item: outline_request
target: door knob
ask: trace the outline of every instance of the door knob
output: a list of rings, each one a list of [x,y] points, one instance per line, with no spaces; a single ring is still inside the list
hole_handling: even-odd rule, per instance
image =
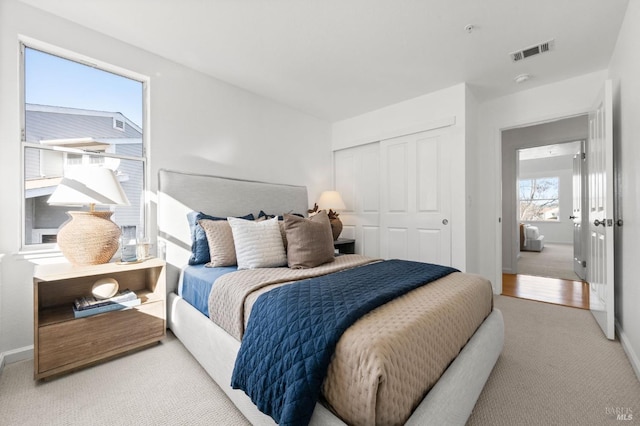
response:
[[[606,225],[604,220],[602,221],[601,221],[597,219],[594,222],[594,226],[596,226],[596,227],[601,225],[601,226],[605,227]]]
[[[443,225],[447,225],[448,224],[448,220],[447,219],[443,219],[442,222]]]
[[[570,217],[569,215],[569,219],[575,219],[578,217],[576,216],[571,215]]]

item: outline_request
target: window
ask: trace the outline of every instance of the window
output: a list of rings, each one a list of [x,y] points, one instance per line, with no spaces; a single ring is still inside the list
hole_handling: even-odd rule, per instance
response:
[[[519,179],[519,194],[520,216],[521,221],[559,221],[559,177],[546,177],[543,178]]]
[[[22,102],[23,122],[22,140],[24,165],[23,170],[24,188],[23,247],[55,243],[57,230],[68,218],[66,211],[82,208],[51,206],[46,202],[62,178],[78,167],[107,167],[114,171],[130,202],[129,206],[111,207],[114,212],[112,219],[118,225],[135,225],[141,237],[146,232],[145,171],[146,166],[143,123],[144,78],[132,78],[111,71],[112,67],[89,65],[23,45],[23,81],[24,97]]]

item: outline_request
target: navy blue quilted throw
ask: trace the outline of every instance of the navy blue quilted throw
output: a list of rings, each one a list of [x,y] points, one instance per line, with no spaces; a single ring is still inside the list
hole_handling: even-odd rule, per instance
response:
[[[279,425],[307,425],[312,415],[325,376],[337,343],[344,331],[366,313],[426,283],[436,280],[458,270],[448,267],[424,263],[396,260],[388,260],[302,281],[274,289],[260,296],[254,305],[235,365],[231,384],[234,389],[242,389],[263,413],[270,415]]]

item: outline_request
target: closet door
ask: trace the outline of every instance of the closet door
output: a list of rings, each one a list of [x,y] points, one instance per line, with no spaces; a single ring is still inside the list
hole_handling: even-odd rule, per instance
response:
[[[379,143],[374,143],[334,152],[334,176],[335,188],[341,195],[346,206],[346,210],[339,213],[344,226],[341,237],[356,239],[356,253],[377,258],[381,256],[380,251],[379,221],[380,187]]]
[[[381,189],[380,196],[380,237],[381,257],[411,260],[447,265],[451,265],[451,213],[450,174],[451,168],[450,147],[448,143],[448,129],[431,131],[380,141]]]

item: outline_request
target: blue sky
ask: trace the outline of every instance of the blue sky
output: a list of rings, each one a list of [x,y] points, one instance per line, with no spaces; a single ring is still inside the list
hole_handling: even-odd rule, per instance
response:
[[[142,83],[120,76],[32,49],[28,48],[25,51],[25,99],[27,103],[77,108],[103,111],[120,112],[136,124],[142,127]]]

